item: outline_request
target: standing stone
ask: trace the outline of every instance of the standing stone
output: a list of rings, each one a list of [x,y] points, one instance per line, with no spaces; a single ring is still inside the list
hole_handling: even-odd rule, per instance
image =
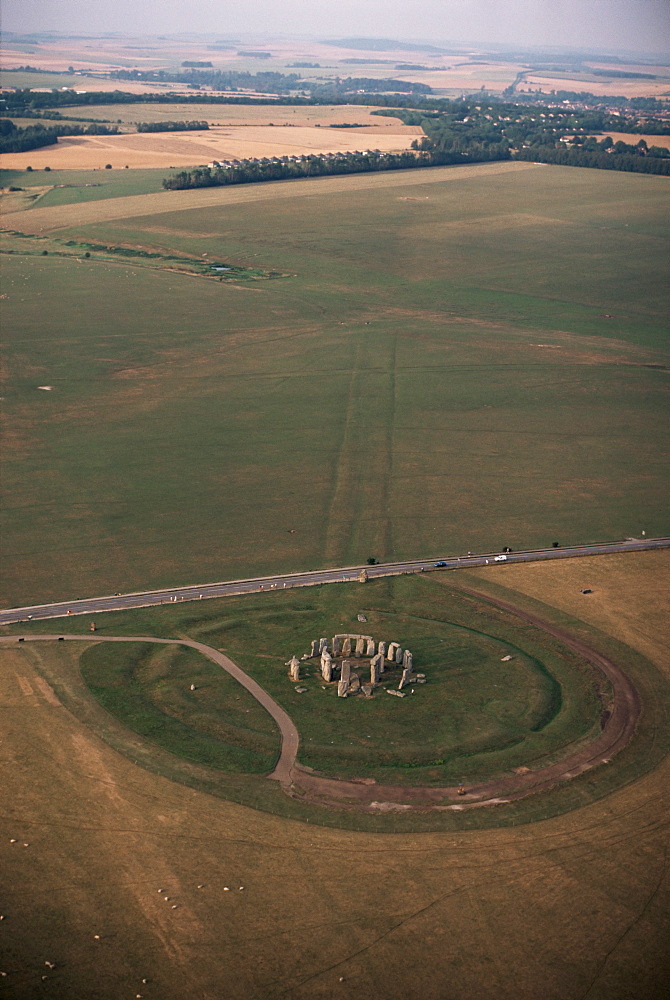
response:
[[[413,660],[412,653],[406,649],[403,656],[403,667],[412,670],[413,664]]]
[[[323,650],[328,648],[328,639],[326,638],[321,638],[320,637],[318,650],[320,655],[323,651]]]
[[[356,641],[355,652],[355,656],[358,657],[365,655],[366,644],[366,640],[360,636]]]
[[[319,641],[314,639],[311,643],[311,648],[310,657],[315,657],[319,655]]]
[[[403,664],[403,649],[398,646],[395,657],[395,661],[397,665]]]
[[[326,660],[322,658],[321,667],[322,677],[325,682],[330,683],[332,680],[332,661],[330,658]]]
[[[374,639],[368,639],[366,646],[366,657],[373,657],[375,654],[375,644]]]
[[[292,681],[297,683],[300,679],[300,662],[296,656],[294,655],[288,663],[289,669],[289,675]]]
[[[332,651],[334,656],[336,656],[340,653],[341,645],[341,638],[338,636],[334,636],[332,642]]]
[[[352,641],[350,637],[345,637],[343,642],[342,649],[342,655],[346,657],[351,655],[352,648]]]
[[[379,663],[377,657],[374,657],[370,663],[370,683],[373,687],[377,685],[379,681],[380,672],[379,669]]]
[[[399,648],[398,643],[394,642],[391,642],[388,647],[387,653],[386,655],[387,661],[391,663],[395,662],[397,649]]]
[[[345,681],[348,687],[350,681],[351,675],[351,661],[347,660],[343,660],[341,666],[341,671],[340,676],[341,680]]]
[[[384,656],[386,655],[387,645],[386,641],[379,641],[377,649],[378,653]]]
[[[402,690],[406,685],[410,683],[412,673],[411,669],[405,668],[403,670],[398,690]]]
[[[340,679],[338,683],[338,697],[342,698],[347,696],[348,690],[349,685],[347,681]]]

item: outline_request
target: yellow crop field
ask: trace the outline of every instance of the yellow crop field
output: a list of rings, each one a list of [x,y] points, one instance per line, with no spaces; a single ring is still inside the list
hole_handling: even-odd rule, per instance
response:
[[[205,131],[124,134],[105,136],[80,136],[61,138],[57,144],[23,153],[5,153],[0,158],[0,167],[7,169],[25,169],[28,165],[38,170],[48,166],[54,169],[89,169],[104,168],[109,162],[113,168],[182,167],[204,164],[213,160],[239,159],[376,149],[394,151],[408,149],[413,139],[423,134],[420,126],[384,125],[352,129],[330,129],[305,126],[247,126],[215,127]]]

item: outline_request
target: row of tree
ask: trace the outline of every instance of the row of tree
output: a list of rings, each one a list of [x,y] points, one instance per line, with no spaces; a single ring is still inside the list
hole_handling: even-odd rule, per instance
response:
[[[255,160],[245,160],[228,167],[201,167],[179,173],[163,180],[163,187],[168,190],[178,190],[277,180],[395,170],[468,163],[500,158],[486,150],[474,151],[467,153],[432,151],[407,151],[399,153],[368,152],[351,154],[312,155],[298,159],[289,157]]]
[[[137,132],[165,132],[184,131],[209,130],[209,123],[205,121],[190,120],[192,121],[171,121],[149,122],[141,122],[137,124]]]
[[[12,153],[23,152],[57,143],[59,136],[87,135],[118,134],[117,126],[108,126],[97,123],[86,126],[65,124],[51,126],[47,128],[40,124],[19,129],[10,119],[0,119],[0,153]]]
[[[653,174],[670,175],[670,158],[660,158],[623,153],[618,155],[605,152],[592,152],[565,145],[561,148],[548,146],[527,148],[516,151],[514,155],[515,159],[552,164]]]

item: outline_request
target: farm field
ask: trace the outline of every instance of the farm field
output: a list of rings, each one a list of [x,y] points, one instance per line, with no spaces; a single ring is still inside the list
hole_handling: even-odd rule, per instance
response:
[[[4,894],[4,966],[12,996],[27,1000],[41,987],[57,998],[83,994],[111,1000],[133,992],[174,999],[190,996],[330,998],[335,995],[395,1000],[416,994],[438,1000],[449,994],[474,1000],[487,991],[504,998],[567,1000],[587,994],[593,1000],[623,1000],[635,995],[660,1000],[667,984],[668,881],[666,864],[668,756],[644,775],[604,798],[557,817],[506,827],[468,829],[457,813],[443,832],[377,833],[328,828],[258,812],[151,773],[103,742],[89,725],[63,707],[72,643],[1,648],[0,690],[8,724],[1,751],[8,764],[7,807],[1,816]],[[467,575],[520,603],[543,601],[580,632],[604,628],[667,675],[668,620],[657,610],[647,619],[649,604],[668,588],[667,552],[583,559]],[[187,607],[162,610],[176,628],[188,634]],[[593,602],[581,595],[585,578],[593,587]]]
[[[304,106],[272,105],[246,105],[202,103],[176,103],[163,103],[88,105],[72,106],[61,112],[68,116],[108,121],[128,125],[145,122],[206,120],[210,125],[293,126],[327,126],[332,124],[357,123],[366,126],[408,128],[397,118],[376,116],[371,113],[378,108],[374,105],[308,105]]]
[[[12,430],[5,439],[5,605],[338,564],[484,550],[668,533],[665,441],[667,190],[665,179],[526,164],[506,163],[181,192],[164,192],[7,214],[4,226],[39,238],[8,237],[4,259],[6,327],[13,333],[5,395]],[[173,253],[261,273],[253,282],[178,274],[160,261]],[[83,251],[83,243],[121,250],[111,262],[107,251]],[[132,253],[159,255],[138,266]]]
[[[372,125],[354,129],[329,129],[306,126],[236,126],[214,127],[204,131],[144,133],[129,133],[110,135],[61,137],[57,144],[20,153],[2,153],[0,166],[10,170],[23,169],[30,165],[35,169],[102,169],[109,162],[113,168],[144,168],[203,165],[214,159],[236,159],[376,149],[395,151],[409,148],[412,140],[424,134],[420,126],[396,125]]]

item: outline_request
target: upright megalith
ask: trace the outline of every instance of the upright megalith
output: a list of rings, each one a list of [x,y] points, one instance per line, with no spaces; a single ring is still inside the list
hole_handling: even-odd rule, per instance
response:
[[[321,670],[322,676],[325,681],[330,682],[332,678],[332,659],[331,655],[327,649],[324,649],[321,655]]]
[[[310,657],[315,657],[319,655],[319,640],[312,640],[311,644],[311,648]]]
[[[298,658],[294,655],[286,664],[289,668],[289,675],[292,681],[297,683],[300,679],[300,662]]]
[[[380,673],[380,659],[383,659],[377,655],[370,660],[370,684],[374,687],[379,683]]]
[[[403,655],[403,667],[406,669],[412,670],[413,664],[413,657],[411,652],[406,649]]]
[[[352,649],[352,640],[350,636],[346,636],[343,641],[342,646],[342,655],[346,657],[351,655]]]
[[[398,690],[402,690],[412,679],[412,673],[411,668],[404,668],[402,674]]]
[[[342,637],[338,635],[335,635],[332,640],[332,651],[334,656],[339,655],[341,649]]]
[[[400,666],[403,662],[403,650],[399,645],[396,650],[395,659],[395,663]]]
[[[364,637],[360,637],[356,640],[355,651],[355,656],[360,657],[365,655],[366,647],[367,643]]]
[[[351,676],[352,663],[348,660],[343,660],[341,665],[340,672],[340,678],[346,681],[347,685],[349,684]]]
[[[388,647],[386,655],[387,660],[390,664],[396,662],[396,655],[399,648],[399,644],[395,642],[391,642]]]
[[[366,644],[366,651],[365,655],[368,657],[373,657],[375,654],[375,642],[373,638],[368,638]]]
[[[338,682],[338,689],[337,691],[338,697],[343,698],[347,696],[349,685],[348,681],[341,679]]]
[[[319,638],[319,654],[321,654],[324,650],[328,648],[328,638]]]
[[[379,641],[377,648],[378,653],[385,657],[387,648],[387,643],[384,641]]]

